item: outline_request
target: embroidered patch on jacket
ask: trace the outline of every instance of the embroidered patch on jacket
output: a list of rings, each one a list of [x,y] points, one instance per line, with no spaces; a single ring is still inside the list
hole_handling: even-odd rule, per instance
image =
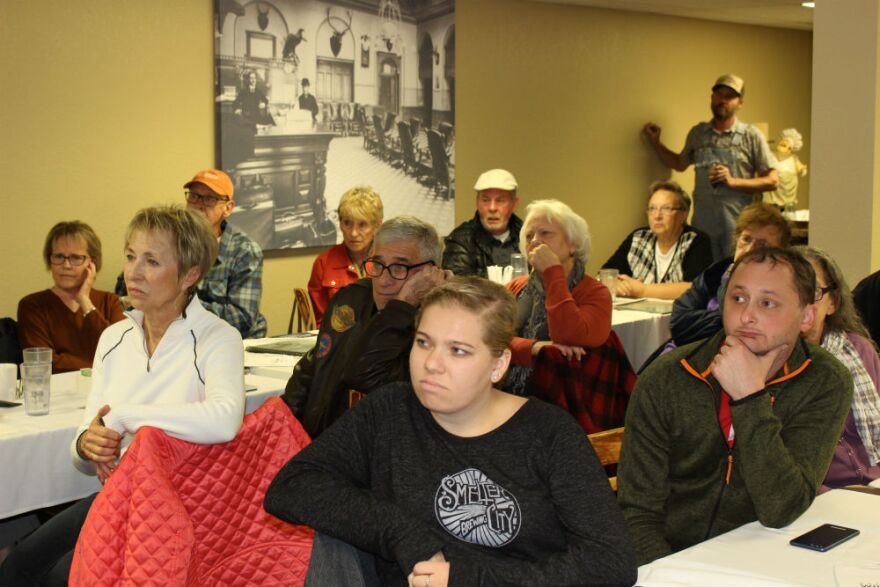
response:
[[[332,339],[328,333],[324,333],[319,337],[317,346],[316,357],[320,359],[323,358],[329,354],[332,344]]]
[[[333,313],[331,319],[331,326],[334,331],[339,332],[345,332],[356,324],[355,313],[352,307],[347,305],[340,305],[334,307]]]
[[[499,547],[506,545],[516,537],[521,525],[521,511],[516,498],[505,489],[491,480],[481,470],[470,468],[442,479],[435,496],[435,514],[439,522],[450,534],[463,541],[484,546]]]

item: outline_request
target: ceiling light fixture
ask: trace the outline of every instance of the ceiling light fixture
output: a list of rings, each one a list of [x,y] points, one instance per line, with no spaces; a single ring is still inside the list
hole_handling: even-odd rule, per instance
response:
[[[805,2],[802,2],[801,5],[802,7],[811,8],[815,8],[815,2],[809,1]]]

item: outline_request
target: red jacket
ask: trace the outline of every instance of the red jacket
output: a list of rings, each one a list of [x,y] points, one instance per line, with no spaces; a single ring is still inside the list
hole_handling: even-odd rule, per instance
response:
[[[611,334],[612,304],[610,293],[607,287],[591,277],[586,276],[569,292],[562,265],[555,265],[546,269],[542,276],[546,294],[545,302],[548,318],[548,326],[551,340],[559,344],[589,348],[603,345]],[[532,366],[533,358],[531,349],[536,341],[515,336],[512,342],[512,362],[519,365]],[[529,277],[524,276],[511,281],[507,286],[516,296],[525,286]]]
[[[156,428],[142,427],[119,465],[93,503],[77,541],[69,577],[70,586],[161,585],[195,587],[242,587],[303,585],[311,555],[313,531],[306,527],[287,524],[264,512],[262,502],[269,484],[282,465],[310,441],[308,436],[280,398],[271,398],[255,412],[246,416],[237,437],[231,442],[211,445],[195,444],[172,438]]]
[[[355,265],[349,256],[348,251],[344,243],[340,243],[318,255],[314,262],[308,288],[314,310],[317,327],[319,328],[329,300],[342,288],[358,280],[360,276]]]

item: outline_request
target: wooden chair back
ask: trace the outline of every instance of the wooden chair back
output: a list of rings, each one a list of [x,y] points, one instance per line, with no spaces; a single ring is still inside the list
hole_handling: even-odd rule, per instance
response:
[[[294,296],[288,328],[288,334],[292,334],[294,321],[296,318],[297,326],[297,333],[303,332],[316,329],[316,322],[311,300],[305,288],[296,288],[294,291]]]
[[[614,465],[619,463],[620,455],[623,439],[624,431],[624,427],[620,427],[604,431],[591,434],[588,437],[600,461],[603,466]],[[613,491],[617,492],[617,480],[616,476],[609,476],[609,482]]]

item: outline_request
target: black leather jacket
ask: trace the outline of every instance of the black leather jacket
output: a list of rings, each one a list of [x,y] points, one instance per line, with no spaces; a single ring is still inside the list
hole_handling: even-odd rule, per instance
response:
[[[446,237],[442,264],[444,269],[450,270],[456,275],[475,275],[487,277],[487,267],[491,265],[508,265],[511,253],[519,252],[519,236],[523,222],[516,214],[511,215],[509,222],[510,236],[503,244],[484,229],[480,221],[479,214],[475,213],[474,218],[461,224]]]
[[[297,364],[282,397],[313,439],[331,424],[348,409],[348,393],[350,389],[368,393],[389,382],[409,380],[409,353],[414,336],[415,307],[405,302],[391,299],[382,311],[377,311],[373,298],[370,279],[361,279],[339,291],[330,301],[320,329],[316,345]]]

